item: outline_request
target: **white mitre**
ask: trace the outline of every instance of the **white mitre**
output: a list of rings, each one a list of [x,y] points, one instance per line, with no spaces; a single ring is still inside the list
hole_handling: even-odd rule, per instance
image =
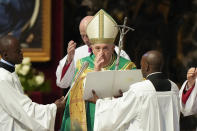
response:
[[[114,44],[114,42],[118,33],[118,29],[117,24],[111,16],[103,10],[102,9],[95,14],[97,15],[94,15],[93,19],[89,22],[87,26],[86,31],[87,34],[91,44],[97,44],[101,43],[110,44]]]

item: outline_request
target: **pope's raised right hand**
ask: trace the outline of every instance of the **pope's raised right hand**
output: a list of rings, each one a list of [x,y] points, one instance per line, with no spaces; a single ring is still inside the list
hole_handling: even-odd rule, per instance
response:
[[[104,55],[103,53],[99,53],[96,57],[94,63],[94,71],[100,71],[103,66],[104,62],[105,62]]]

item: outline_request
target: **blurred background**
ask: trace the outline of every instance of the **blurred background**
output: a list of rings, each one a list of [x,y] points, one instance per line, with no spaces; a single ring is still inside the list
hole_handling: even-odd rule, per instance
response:
[[[78,27],[80,21],[84,16],[89,15],[94,15],[98,10],[102,8],[107,12],[115,19],[118,24],[123,24],[124,17],[127,16],[128,20],[127,25],[135,29],[134,33],[130,31],[125,37],[124,42],[124,49],[129,55],[132,61],[135,62],[138,68],[140,67],[140,59],[143,53],[151,49],[157,49],[161,51],[164,55],[165,59],[165,63],[164,70],[172,80],[176,82],[179,85],[181,85],[185,79],[186,75],[186,70],[190,67],[195,65],[195,59],[197,58],[196,49],[197,45],[196,41],[197,37],[196,18],[196,8],[197,0],[172,0],[174,1],[166,0],[123,0],[119,1],[107,0],[72,0],[64,2],[64,49],[66,49],[68,41],[72,39],[78,43],[78,47],[82,43],[79,32]],[[115,43],[118,44],[118,41]]]
[[[64,43],[64,49],[63,53],[65,56],[66,52],[67,44],[71,39],[77,42],[78,46],[80,46],[82,42],[80,35],[78,26],[80,21],[84,16],[89,15],[93,15],[102,8],[112,16],[118,24],[123,24],[124,17],[128,17],[127,25],[135,29],[135,31],[127,33],[124,40],[124,45],[123,49],[128,53],[131,59],[137,66],[137,68],[140,68],[140,61],[142,54],[149,50],[154,49],[160,50],[164,54],[165,63],[163,71],[167,74],[169,78],[177,84],[180,88],[183,83],[186,79],[186,74],[188,69],[193,66],[196,67],[197,65],[197,0],[120,0],[116,1],[112,0],[68,0],[64,2]],[[181,116],[180,126],[182,131],[190,131],[195,130],[197,124],[197,120],[195,116],[185,117]],[[115,44],[118,45],[118,40]]]
[[[66,90],[63,90],[56,86],[56,78],[55,73],[59,62],[66,54],[67,45],[70,40],[73,40],[77,42],[77,46],[83,45],[79,31],[79,24],[81,19],[85,16],[90,15],[94,15],[98,10],[103,9],[113,17],[118,24],[123,24],[124,17],[128,17],[127,25],[135,29],[135,31],[127,33],[124,40],[124,49],[130,57],[133,62],[140,68],[140,58],[146,51],[154,49],[160,50],[163,54],[165,59],[165,63],[163,71],[167,74],[169,78],[173,81],[180,87],[186,79],[186,74],[188,69],[193,66],[196,67],[197,63],[197,0],[116,0],[118,1],[110,0],[51,0],[50,14],[35,14],[38,18],[46,15],[50,15],[50,57],[50,61],[40,62],[32,62],[31,67],[43,73],[50,89],[47,87],[46,93],[42,90],[29,91],[28,94],[34,101],[44,104],[50,103],[64,94]],[[181,131],[190,131],[195,130],[197,123],[197,117],[193,116],[185,117],[181,116],[180,126],[181,124]],[[25,38],[21,36],[20,39],[27,42],[31,42],[37,39],[42,40],[39,33],[40,29],[40,25],[31,30],[35,35],[23,32],[21,33]],[[56,130],[60,129],[62,114],[58,114],[56,122]],[[41,8],[49,8],[42,4],[42,1],[48,1],[46,0],[39,0]],[[30,45],[31,48],[43,47],[40,45]],[[2,33],[8,33],[11,31],[3,30]],[[28,20],[30,16],[24,14],[23,14]],[[32,11],[28,5],[30,15]],[[21,35],[17,32],[13,32],[17,35]],[[28,47],[26,43],[23,48]],[[42,21],[38,21],[37,23],[42,23]],[[116,44],[118,46],[118,37]],[[2,22],[4,18],[0,18]],[[0,16],[2,13],[0,9]],[[32,0],[29,1],[31,4]]]

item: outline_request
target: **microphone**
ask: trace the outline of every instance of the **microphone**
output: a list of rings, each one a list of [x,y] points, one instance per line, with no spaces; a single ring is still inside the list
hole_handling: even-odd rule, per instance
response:
[[[85,61],[81,67],[76,77],[75,78],[73,83],[71,87],[64,98],[65,101],[66,99],[68,96],[68,95],[70,92],[72,88],[79,78],[84,71],[85,70],[88,68],[89,64],[89,62]]]

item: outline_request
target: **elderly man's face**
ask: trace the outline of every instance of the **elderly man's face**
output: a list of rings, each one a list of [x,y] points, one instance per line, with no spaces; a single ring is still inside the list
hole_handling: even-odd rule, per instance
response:
[[[79,29],[81,37],[84,43],[88,46],[90,46],[90,44],[86,31],[86,26],[88,25],[82,24]]]
[[[80,34],[83,41],[87,46],[90,46],[90,43],[87,35],[86,32],[81,31]]]
[[[110,61],[112,55],[114,51],[115,46],[112,44],[93,44],[95,45],[91,45],[93,53],[95,56],[96,57],[101,56],[104,60],[104,65],[107,65]]]

